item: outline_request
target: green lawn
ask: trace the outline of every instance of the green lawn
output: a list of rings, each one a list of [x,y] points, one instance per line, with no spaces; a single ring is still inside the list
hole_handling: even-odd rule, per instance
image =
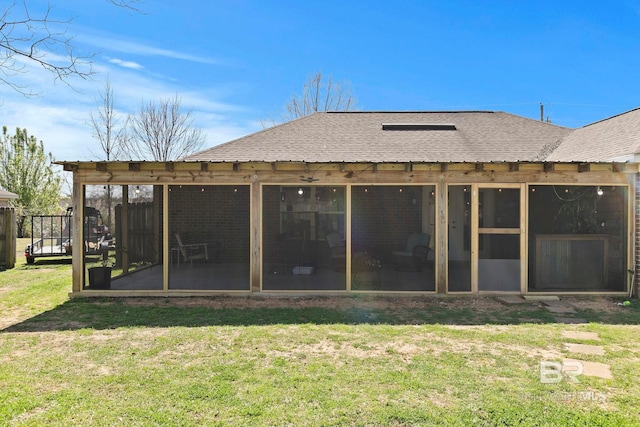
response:
[[[399,298],[361,297],[247,298],[67,299],[72,274],[69,261],[25,266],[23,256],[14,270],[0,272],[0,425],[385,425],[534,426],[637,425],[640,418],[640,307],[636,300],[631,307],[618,307],[614,298],[577,298],[578,316],[590,320],[589,325],[561,325],[539,304],[505,306],[490,298]],[[613,379],[579,376],[580,383],[541,384],[538,363],[572,358],[610,364]],[[605,355],[571,355],[563,344],[576,341],[561,337],[564,330],[597,332],[601,340],[583,342],[604,346]]]

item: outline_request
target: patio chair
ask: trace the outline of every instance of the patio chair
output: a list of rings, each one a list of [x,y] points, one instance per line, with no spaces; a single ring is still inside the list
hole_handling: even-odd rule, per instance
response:
[[[430,235],[425,233],[413,233],[408,237],[405,251],[393,251],[392,253],[395,264],[395,269],[398,270],[422,271],[427,262],[429,250]]]
[[[179,250],[182,255],[185,264],[188,260],[192,266],[194,260],[204,260],[206,263],[208,260],[208,256],[207,243],[203,243],[183,244],[180,234],[176,233],[175,235],[178,245]]]
[[[331,232],[326,235],[326,240],[330,250],[331,257],[333,264],[335,270],[343,272],[346,270],[346,248],[345,243],[339,233],[335,232]]]

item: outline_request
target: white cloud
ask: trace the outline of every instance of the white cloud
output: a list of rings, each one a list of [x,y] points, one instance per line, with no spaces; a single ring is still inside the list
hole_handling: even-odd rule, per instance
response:
[[[96,75],[93,80],[73,79],[69,81],[73,89],[64,84],[54,84],[53,76],[38,66],[25,62],[27,72],[16,76],[17,81],[41,96],[26,97],[13,91],[5,85],[0,85],[0,125],[6,125],[12,133],[16,127],[27,128],[29,133],[44,141],[45,150],[52,153],[56,160],[97,160],[98,145],[91,135],[91,130],[88,124],[90,111],[96,111],[98,100],[104,86],[104,80],[109,78],[114,93],[115,105],[123,121],[127,114],[136,112],[144,102],[177,96],[181,98],[183,107],[192,110],[194,125],[202,129],[207,135],[206,148],[258,130],[248,117],[252,112],[246,107],[232,104],[224,101],[234,95],[229,86],[192,88],[185,90],[177,82],[160,79],[114,62],[95,63]]]
[[[178,51],[155,47],[140,41],[132,41],[120,39],[112,34],[93,34],[88,31],[83,34],[76,37],[75,41],[103,50],[145,56],[157,56],[199,63],[223,65],[226,62],[214,58],[191,54],[182,51]]]
[[[120,59],[114,58],[107,58],[110,63],[118,65],[125,68],[134,69],[140,69],[144,68],[142,65],[136,62],[130,61],[125,61]]]

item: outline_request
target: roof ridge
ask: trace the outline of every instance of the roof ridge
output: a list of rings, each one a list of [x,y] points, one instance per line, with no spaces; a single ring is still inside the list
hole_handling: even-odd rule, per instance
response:
[[[323,112],[329,114],[394,114],[408,114],[443,113],[449,114],[458,113],[487,113],[491,114],[496,113],[496,111],[486,110],[408,110],[404,111],[392,110],[373,110],[371,111],[329,111]]]
[[[584,128],[603,122],[610,120],[615,118],[635,111],[640,110],[640,107],[637,107],[621,113],[619,113],[614,115],[606,118],[602,119],[596,121],[585,125],[580,128],[580,129]]]

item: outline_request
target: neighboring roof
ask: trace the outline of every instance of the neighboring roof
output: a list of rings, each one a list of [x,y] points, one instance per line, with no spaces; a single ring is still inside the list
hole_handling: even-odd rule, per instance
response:
[[[545,160],[556,162],[591,162],[634,161],[635,155],[640,153],[640,109],[635,109],[573,130]]]
[[[454,112],[320,112],[289,122],[198,152],[183,159],[187,161],[236,162],[375,162],[499,162],[540,161],[558,145],[560,141],[571,133],[571,129],[502,112],[476,111]]]
[[[0,189],[0,199],[13,199],[18,198],[18,195],[8,191],[4,190],[1,187]]]

